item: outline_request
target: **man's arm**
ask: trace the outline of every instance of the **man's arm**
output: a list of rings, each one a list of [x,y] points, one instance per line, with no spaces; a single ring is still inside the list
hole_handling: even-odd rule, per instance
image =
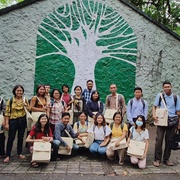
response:
[[[54,132],[55,136],[55,140],[59,140],[63,146],[67,146],[67,143],[63,141],[62,137],[61,136],[61,130],[62,132],[60,124],[58,122],[55,126],[55,131]]]
[[[130,102],[131,100],[128,101],[127,110],[127,117],[128,121],[132,126],[134,123],[132,117],[132,110]]]

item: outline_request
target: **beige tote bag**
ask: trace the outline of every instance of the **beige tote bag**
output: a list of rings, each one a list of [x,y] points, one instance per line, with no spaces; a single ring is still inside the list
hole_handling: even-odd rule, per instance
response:
[[[134,156],[138,158],[142,159],[144,154],[146,143],[142,141],[130,140],[130,143],[128,147],[127,154],[130,156]]]
[[[120,145],[116,147],[115,145],[116,141],[120,138],[116,138],[112,139],[110,143],[112,144],[110,145],[113,150],[117,150],[126,148],[127,146],[126,138],[124,138],[124,139],[120,141]]]
[[[34,142],[33,146],[33,150],[32,161],[41,162],[45,162],[45,163],[50,161],[51,155],[51,143],[47,142]]]
[[[158,118],[158,122],[153,121],[155,122],[153,123],[158,126],[168,126],[168,110],[163,97],[161,92],[160,95],[160,96],[162,100],[164,107],[165,108],[158,108],[157,106],[156,111],[156,117]]]

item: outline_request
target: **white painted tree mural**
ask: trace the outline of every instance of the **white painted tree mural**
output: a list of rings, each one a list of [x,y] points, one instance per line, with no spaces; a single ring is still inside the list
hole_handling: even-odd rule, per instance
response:
[[[120,61],[125,64],[133,68],[135,72],[137,49],[137,40],[131,28],[127,23],[120,15],[120,14],[107,5],[95,1],[85,0],[77,0],[65,4],[47,16],[41,23],[38,30],[36,66],[39,68],[42,62],[40,60],[44,58],[50,60],[53,65],[53,57],[59,55],[67,58],[73,62],[75,69],[75,78],[72,87],[76,85],[84,86],[87,79],[91,79],[96,82],[94,73],[97,62],[105,58],[107,59]],[[38,76],[36,73],[36,79],[38,82],[40,71]],[[63,73],[66,70],[62,70]]]

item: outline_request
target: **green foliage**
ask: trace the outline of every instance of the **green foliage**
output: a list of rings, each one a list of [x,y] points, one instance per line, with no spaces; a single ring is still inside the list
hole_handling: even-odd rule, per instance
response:
[[[0,9],[6,8],[7,7],[21,2],[25,0],[0,0]]]
[[[146,13],[155,20],[161,23],[166,26],[179,35],[180,35],[180,28],[179,23],[180,25],[180,2],[179,4],[178,0],[129,0],[130,2]]]

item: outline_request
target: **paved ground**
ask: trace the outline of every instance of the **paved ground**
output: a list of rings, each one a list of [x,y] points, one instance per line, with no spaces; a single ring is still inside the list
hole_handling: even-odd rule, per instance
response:
[[[29,155],[27,150],[28,149],[24,148],[24,152],[26,155],[26,160],[22,161],[16,158],[15,151],[16,147],[14,147],[13,152],[13,157],[11,158],[11,162],[7,164],[3,163],[3,159],[0,159],[1,163],[0,164],[0,180],[6,173],[6,177],[10,177],[8,179],[18,176],[19,178],[18,174],[21,175],[19,179],[23,179],[23,176],[27,175],[29,178],[35,174],[39,175],[40,174],[47,178],[47,179],[51,179],[56,173],[58,178],[60,174],[61,180],[64,175],[68,180],[71,176],[82,177],[82,175],[84,180],[86,176],[88,177],[97,175],[102,177],[108,176],[129,177],[138,177],[139,175],[143,175],[148,178],[152,179],[155,174],[161,179],[163,174],[164,175],[172,174],[174,178],[176,177],[180,177],[180,160],[179,151],[172,151],[171,159],[176,165],[172,167],[168,167],[164,165],[157,168],[152,165],[154,149],[155,132],[156,128],[154,127],[148,126],[149,131],[151,140],[150,141],[150,146],[148,154],[147,163],[147,167],[143,170],[139,169],[135,166],[131,165],[128,161],[122,167],[116,162],[111,162],[105,159],[93,158],[90,153],[86,151],[86,152],[82,151],[75,157],[62,157],[60,161],[55,162],[51,162],[47,165],[43,165],[37,168],[30,167],[31,154]],[[14,174],[14,176],[11,175]],[[170,179],[173,180],[173,178]]]

